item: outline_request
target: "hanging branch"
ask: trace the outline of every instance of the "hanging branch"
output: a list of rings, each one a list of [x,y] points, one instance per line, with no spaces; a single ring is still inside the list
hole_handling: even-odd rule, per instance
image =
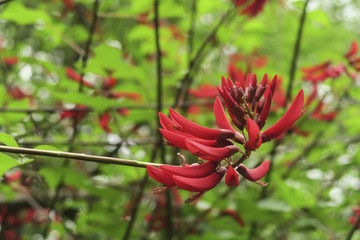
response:
[[[293,55],[290,68],[289,81],[289,82],[286,94],[286,102],[292,101],[291,100],[291,93],[295,76],[296,67],[298,58],[299,56],[299,52],[301,44],[301,40],[305,21],[306,17],[306,11],[308,3],[311,0],[306,0],[304,6],[300,20],[296,40],[293,51]]]

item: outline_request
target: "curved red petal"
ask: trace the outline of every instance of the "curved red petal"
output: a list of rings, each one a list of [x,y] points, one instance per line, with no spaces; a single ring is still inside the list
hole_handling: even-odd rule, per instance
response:
[[[229,121],[224,110],[223,106],[219,97],[216,97],[213,108],[216,121],[219,127],[223,129],[227,129],[235,133],[236,131],[232,126]]]
[[[185,142],[187,149],[192,153],[197,156],[202,158],[203,159],[211,161],[220,161],[228,157],[229,157],[238,152],[239,148],[234,145],[231,145],[223,147],[214,147],[206,146],[202,144],[196,142],[186,138]]]
[[[261,122],[265,123],[266,120],[269,114],[271,106],[272,100],[271,90],[268,88],[265,92],[264,96],[265,100],[264,106],[257,120],[257,124],[259,121],[259,123]]]
[[[304,103],[304,95],[303,90],[300,90],[300,91],[287,111],[274,125],[262,133],[263,142],[265,142],[275,138],[286,132],[296,121],[301,115],[302,110]]]
[[[174,110],[170,108],[170,115],[172,120],[178,124],[186,131],[191,134],[196,134],[196,137],[209,140],[225,139],[234,137],[234,133],[232,131],[225,129],[214,129],[201,126],[187,119],[180,114],[178,113]]]
[[[217,162],[209,161],[200,165],[196,165],[187,167],[174,166],[170,165],[161,165],[160,168],[162,170],[167,174],[170,175],[175,175],[192,178],[198,178],[205,177],[209,175],[214,172],[218,164]]]
[[[205,177],[201,178],[191,178],[180,176],[175,176],[177,175],[172,176],[173,179],[176,185],[180,188],[188,191],[195,192],[202,192],[207,191],[215,187],[220,181],[222,177],[221,175],[216,172],[213,172],[213,173]]]
[[[237,170],[242,176],[248,180],[253,181],[257,181],[264,177],[268,171],[269,170],[270,162],[271,161],[267,160],[257,167],[253,169],[249,169],[242,164],[237,168]]]

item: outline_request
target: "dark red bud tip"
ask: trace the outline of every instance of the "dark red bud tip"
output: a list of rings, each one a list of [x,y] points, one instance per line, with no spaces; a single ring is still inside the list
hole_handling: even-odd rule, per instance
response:
[[[238,186],[239,184],[239,179],[238,174],[234,169],[232,166],[233,165],[229,165],[225,178],[225,180],[226,184],[230,187],[231,186]]]
[[[277,75],[275,75],[272,80],[269,86],[269,88],[271,91],[272,97],[274,94],[277,82]]]
[[[237,169],[237,171],[245,178],[250,181],[257,181],[264,177],[268,171],[269,170],[270,162],[271,161],[267,160],[264,162],[259,166],[253,169],[249,169],[245,166],[242,163]]]

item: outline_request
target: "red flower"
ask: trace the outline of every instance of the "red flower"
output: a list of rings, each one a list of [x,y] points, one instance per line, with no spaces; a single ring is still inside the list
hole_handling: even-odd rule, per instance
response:
[[[302,68],[301,70],[304,74],[305,75],[301,78],[304,79],[304,80],[314,82],[314,83],[323,81],[330,77],[334,79],[338,77],[344,72],[345,72],[345,67],[342,63],[337,66],[332,66],[330,61],[326,61],[326,62],[317,65],[311,66],[313,67]]]
[[[19,62],[19,58],[17,57],[4,57],[2,60],[4,64],[9,65],[14,65],[18,63]]]
[[[105,89],[109,89],[114,87],[116,83],[116,78],[112,77],[107,77],[109,78],[105,78],[103,84],[103,85]]]
[[[246,6],[240,13],[246,15],[248,15],[250,17],[254,17],[258,15],[263,9],[265,5],[266,1],[267,0],[253,0],[253,2]]]
[[[200,98],[215,98],[218,94],[217,88],[216,87],[209,84],[202,84],[204,85],[200,85],[197,89],[189,89],[188,93],[195,97]]]
[[[111,131],[111,129],[109,125],[110,120],[110,116],[108,112],[106,112],[100,116],[100,122],[99,124],[102,129],[105,129],[103,130],[107,133],[110,133]]]
[[[72,68],[68,67],[66,67],[66,75],[71,79],[76,81],[77,82],[81,82],[81,76],[75,72]],[[93,87],[95,86],[85,80],[84,78],[83,80],[83,85],[91,88],[95,88]]]
[[[229,121],[219,97],[216,97],[214,105],[214,113],[216,121],[220,129],[214,129],[201,126],[189,120],[170,108],[170,118],[159,112],[159,119],[162,127],[160,131],[169,144],[187,150],[208,162],[199,166],[181,167],[161,165],[159,169],[151,166],[147,167],[150,176],[159,182],[171,187],[175,186],[188,191],[200,192],[208,191],[217,185],[223,176],[227,172],[225,179],[227,186],[235,186],[239,185],[238,173],[251,181],[257,181],[265,175],[269,168],[269,160],[254,169],[248,169],[242,164],[234,170],[233,163],[236,167],[240,162],[232,163],[231,156],[239,152],[243,154],[244,159],[250,156],[249,152],[254,151],[259,148],[262,142],[266,142],[283,134],[290,128],[301,115],[304,102],[303,90],[300,91],[287,111],[280,120],[268,129],[261,133],[260,130],[264,125],[270,110],[272,97],[276,87],[277,77],[275,76],[269,85],[266,73],[258,85],[256,75],[250,74],[245,79],[238,79],[235,83],[228,79],[222,78],[222,86],[217,89],[223,98],[230,117],[235,126],[242,131],[245,127],[249,135],[247,139],[239,132],[235,128]],[[227,171],[224,167],[216,168],[224,158],[229,163]],[[243,145],[246,153],[242,152],[233,142]],[[201,195],[195,195],[194,199]]]
[[[65,110],[60,113],[60,119],[69,118],[76,118],[78,122],[82,120],[88,112],[86,110],[85,112],[86,106],[82,105],[78,105],[76,106],[77,110]]]
[[[337,110],[326,113],[323,113],[322,110],[324,106],[324,102],[322,101],[320,101],[314,110],[311,114],[310,116],[315,119],[323,121],[330,121],[334,119],[337,115],[338,112],[336,111]]]
[[[242,10],[241,9],[240,14],[247,15],[250,17],[254,17],[260,13],[263,9],[266,2],[266,0],[250,0],[250,3]],[[245,5],[249,0],[233,0],[235,7],[239,7]]]
[[[350,61],[351,61],[358,51],[358,44],[354,41],[352,41],[351,44],[351,46],[347,53],[344,56]]]
[[[4,181],[7,182],[16,181],[20,179],[22,175],[22,174],[21,170],[17,169],[19,170],[11,171],[11,170],[6,172],[3,176],[4,177]]]

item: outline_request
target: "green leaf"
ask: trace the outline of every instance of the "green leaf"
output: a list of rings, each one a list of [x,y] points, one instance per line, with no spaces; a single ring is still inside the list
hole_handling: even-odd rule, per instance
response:
[[[55,189],[56,187],[59,183],[62,177],[64,170],[63,168],[43,168],[39,170],[40,175],[42,175],[46,180],[48,184],[50,189]]]
[[[0,153],[0,176],[2,176],[5,172],[13,167],[20,165],[20,163],[16,160],[9,156],[3,153]]]
[[[49,145],[40,145],[34,148],[40,150],[56,151],[62,151],[57,148],[53,146]]]
[[[21,3],[15,1],[10,3],[9,3],[4,11],[0,15],[1,18],[6,20],[10,20],[15,22],[21,25],[25,25],[39,23],[37,22],[41,21],[45,23],[50,23],[51,19],[48,14],[44,11],[40,9],[32,8],[27,8]]]
[[[0,132],[0,142],[8,146],[15,147],[19,147],[17,143],[13,137],[5,133]]]

